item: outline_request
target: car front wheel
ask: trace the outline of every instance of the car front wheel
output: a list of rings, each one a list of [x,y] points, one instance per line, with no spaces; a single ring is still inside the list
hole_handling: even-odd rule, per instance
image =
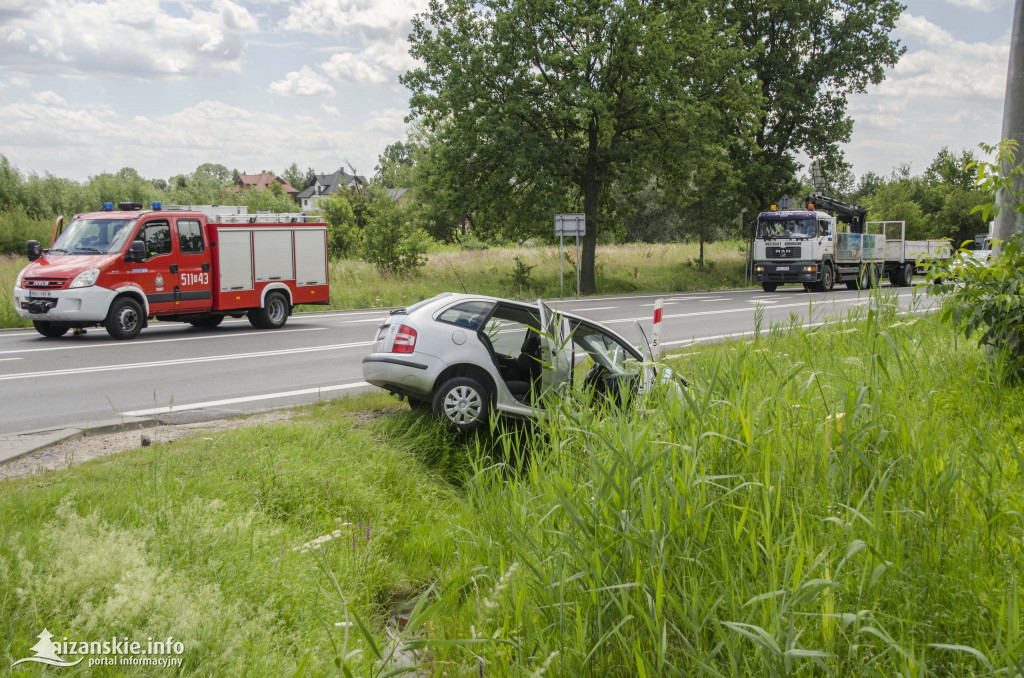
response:
[[[451,431],[465,433],[471,432],[481,427],[488,421],[490,403],[488,391],[477,380],[470,377],[455,377],[445,382],[435,393],[433,401],[433,413],[439,420],[443,421]]]

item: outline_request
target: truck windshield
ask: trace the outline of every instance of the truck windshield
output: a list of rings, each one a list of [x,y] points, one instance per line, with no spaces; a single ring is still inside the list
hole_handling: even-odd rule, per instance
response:
[[[94,219],[73,219],[59,237],[51,249],[51,253],[75,254],[110,254],[119,252],[124,246],[134,229],[135,220],[127,219],[98,218]]]
[[[809,238],[816,236],[815,221],[812,217],[778,218],[769,218],[761,217],[758,222],[757,229],[757,238],[761,239],[784,238]]]

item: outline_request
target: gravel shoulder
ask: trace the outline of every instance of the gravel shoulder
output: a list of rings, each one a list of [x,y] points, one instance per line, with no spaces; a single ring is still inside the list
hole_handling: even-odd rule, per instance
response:
[[[293,409],[263,412],[256,415],[191,423],[164,425],[146,429],[92,435],[86,434],[63,441],[0,465],[0,480],[19,478],[52,471],[61,470],[91,460],[135,449],[148,444],[164,443],[194,436],[204,436],[226,430],[289,420],[297,414]]]

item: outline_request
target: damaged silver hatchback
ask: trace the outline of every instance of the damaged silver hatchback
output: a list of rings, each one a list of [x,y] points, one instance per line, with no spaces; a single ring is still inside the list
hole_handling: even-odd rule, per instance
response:
[[[453,431],[468,432],[484,426],[493,412],[524,418],[537,416],[546,397],[575,388],[614,398],[627,398],[650,387],[656,377],[675,379],[665,367],[658,371],[649,359],[650,353],[642,328],[636,325],[644,350],[639,350],[615,332],[586,318],[556,312],[543,301],[531,304],[477,295],[446,293],[391,313],[378,328],[372,351],[362,362],[364,380],[408,401],[413,408],[428,408]]]

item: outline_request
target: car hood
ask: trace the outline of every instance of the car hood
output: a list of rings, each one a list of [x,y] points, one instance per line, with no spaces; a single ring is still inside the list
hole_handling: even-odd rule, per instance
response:
[[[24,277],[59,278],[72,278],[83,271],[93,268],[104,268],[118,259],[120,254],[108,255],[48,255],[28,265],[24,270]]]

